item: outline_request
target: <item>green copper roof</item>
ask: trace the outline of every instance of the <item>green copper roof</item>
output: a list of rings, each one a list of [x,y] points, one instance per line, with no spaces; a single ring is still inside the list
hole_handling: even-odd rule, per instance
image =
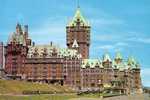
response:
[[[136,64],[136,61],[133,56],[130,56],[128,59],[128,64],[132,65]]]
[[[105,53],[103,56],[103,60],[104,62],[109,61],[111,61],[111,59],[108,53]]]
[[[82,57],[81,54],[78,53],[77,50],[65,48],[60,48],[59,46],[55,45],[37,45],[33,46],[29,46],[28,54],[28,58],[32,58],[33,57],[34,59],[34,56],[33,56],[35,52],[35,50],[37,50],[38,56],[35,57],[39,58],[43,58],[43,53],[46,48],[46,50],[47,56],[45,57],[49,58],[52,57],[52,53],[54,49],[56,49],[57,57],[61,57],[62,59],[62,57],[73,58],[81,58]]]
[[[80,25],[87,26],[89,26],[89,24],[82,15],[80,9],[81,8],[77,8],[75,15],[71,21],[69,22],[68,26],[76,26],[77,24],[78,19],[80,21]]]
[[[24,44],[22,45],[26,46],[25,34],[23,34],[21,26],[18,22],[16,28],[20,30],[19,31],[13,32],[10,37],[8,41],[8,43],[15,42],[19,44]]]
[[[116,55],[115,59],[122,59],[122,56],[120,52],[117,52]]]
[[[136,61],[136,59],[132,56],[128,58],[128,65],[130,65],[131,69],[135,69],[140,68],[140,65],[138,61]]]
[[[136,67],[138,69],[140,69],[140,64],[137,60]]]
[[[25,42],[24,34],[18,34],[14,32],[13,33],[10,38],[9,43],[12,42],[16,42],[20,44],[26,45],[26,40]]]
[[[129,68],[130,67],[126,62],[116,63],[115,59],[114,61],[113,59],[113,65],[112,65],[114,69],[120,69],[118,70],[122,71]]]
[[[81,68],[87,68],[85,67],[94,68],[97,66],[100,67],[98,68],[102,67],[101,60],[99,59],[83,59],[82,62]]]

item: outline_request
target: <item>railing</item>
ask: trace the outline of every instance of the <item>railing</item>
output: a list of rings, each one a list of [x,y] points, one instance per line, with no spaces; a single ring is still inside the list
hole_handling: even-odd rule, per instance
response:
[[[38,59],[27,59],[25,63],[52,63],[50,64],[55,63],[63,63],[62,59],[55,59],[57,60],[53,59],[42,59],[36,58]]]

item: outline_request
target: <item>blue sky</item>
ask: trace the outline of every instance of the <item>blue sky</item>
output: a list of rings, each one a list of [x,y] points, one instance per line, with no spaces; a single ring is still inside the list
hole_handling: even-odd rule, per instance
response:
[[[113,59],[115,52],[119,50],[123,54],[125,61],[128,56],[133,56],[140,62],[142,71],[142,81],[145,86],[150,86],[150,55],[149,57],[150,45],[150,0],[80,0],[80,5],[81,11],[84,17],[90,22],[91,27],[91,43],[90,54],[91,58],[97,58],[102,56],[105,51],[110,51],[109,52]],[[69,21],[73,16],[77,7],[77,0],[19,0],[0,0],[0,40],[6,43],[11,32],[15,31],[15,26],[18,21],[22,24],[28,24],[29,26],[30,38],[31,36],[32,40],[39,44],[47,44],[51,41],[56,43],[61,45],[59,46],[65,47],[66,38],[65,27]]]

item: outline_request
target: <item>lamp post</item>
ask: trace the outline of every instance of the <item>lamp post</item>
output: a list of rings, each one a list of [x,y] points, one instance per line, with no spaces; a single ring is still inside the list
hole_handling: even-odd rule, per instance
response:
[[[103,87],[100,79],[98,83],[99,85],[99,93],[100,91],[99,95],[100,93],[100,98],[103,98],[103,91],[102,87]]]

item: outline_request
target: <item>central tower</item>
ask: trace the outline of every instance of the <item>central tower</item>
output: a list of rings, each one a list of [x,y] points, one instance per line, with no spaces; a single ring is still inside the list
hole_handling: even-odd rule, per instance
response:
[[[66,38],[67,40],[66,41],[67,47],[71,49],[75,49],[78,50],[79,54],[80,52],[82,56],[82,58],[86,59],[89,58],[89,54],[90,40],[90,26],[88,22],[82,15],[79,7],[78,7],[72,20],[70,21],[69,22],[66,28],[67,38]]]

